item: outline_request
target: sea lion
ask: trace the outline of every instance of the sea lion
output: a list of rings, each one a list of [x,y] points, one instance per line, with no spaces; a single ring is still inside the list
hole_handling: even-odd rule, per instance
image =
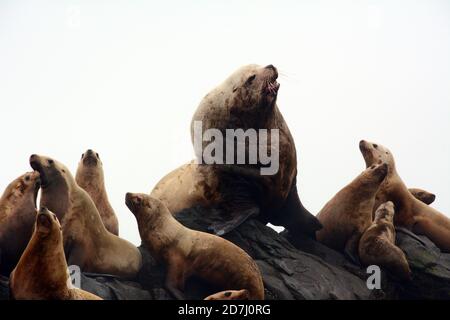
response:
[[[194,113],[191,124],[191,136],[195,151],[198,165],[190,163],[174,171],[162,179],[151,194],[160,199],[175,213],[184,208],[200,205],[217,209],[224,221],[214,224],[211,228],[217,235],[222,235],[230,231],[250,217],[258,216],[261,220],[306,234],[312,237],[321,226],[315,217],[305,209],[299,198],[296,185],[297,169],[296,149],[291,133],[276,104],[279,86],[277,82],[278,70],[272,65],[265,66],[249,65],[236,70],[231,76],[205,96]],[[242,143],[231,147],[232,153],[223,154],[220,162],[226,163],[230,160],[237,160],[232,164],[207,164],[203,152],[207,146],[202,136],[197,130],[200,123],[201,131],[214,130],[226,136],[230,130],[239,130],[242,134],[254,132],[258,135],[257,140],[243,137]],[[272,174],[262,175],[262,170],[267,169],[267,165],[262,159],[263,150],[270,150],[270,155],[278,155],[278,170]],[[251,164],[239,163],[238,157],[243,156],[250,161],[250,150],[256,150],[258,155]],[[171,195],[176,189],[177,197]],[[233,137],[226,142],[235,142]]]
[[[375,201],[375,197],[380,185],[384,179],[387,173],[387,164],[383,163],[381,164],[373,165],[364,171],[349,184],[337,193],[323,208],[319,213],[317,217],[324,227],[317,232],[317,240],[322,243],[334,249],[345,253],[357,263],[358,244],[361,236],[366,229],[371,225],[372,219],[372,212]]]
[[[367,167],[380,162],[385,162],[388,166],[388,173],[377,194],[374,210],[382,203],[389,201],[394,203],[396,210],[394,221],[395,226],[400,226],[412,231],[417,234],[426,236],[431,240],[444,252],[450,252],[450,219],[443,214],[414,197],[403,182],[397,171],[393,154],[390,150],[380,144],[369,142],[362,140],[359,145],[360,150],[364,158]]]
[[[248,290],[243,289],[245,290],[230,290],[219,292],[215,294],[213,294],[205,298],[204,300],[249,300],[249,294]]]
[[[13,270],[25,249],[32,234],[35,217],[37,195],[39,190],[40,184],[39,173],[35,172],[28,172],[17,178],[8,185],[0,199],[0,273],[6,276]]]
[[[85,153],[82,154],[77,170],[75,178],[77,184],[87,192],[94,202],[100,214],[101,219],[107,230],[113,234],[118,236],[119,232],[118,219],[109,201],[105,186],[104,177],[103,165],[101,160],[99,154],[89,148]]]
[[[436,195],[425,190],[417,188],[408,188],[409,192],[417,199],[428,205],[432,204],[435,201]]]
[[[87,272],[110,274],[125,278],[133,278],[141,268],[142,262],[142,256],[138,249],[131,243],[108,232],[102,222],[98,210],[88,193],[78,185],[69,170],[61,163],[48,157],[33,154],[30,158],[30,164],[32,168],[40,173],[41,181],[41,194],[40,205],[46,207],[56,214],[61,223],[63,229],[64,249],[69,265],[78,265],[82,271]]]
[[[70,286],[69,274],[63,247],[63,237],[60,224],[56,216],[46,208],[42,207],[36,215],[34,232],[23,254],[11,275],[10,286],[11,298],[19,300],[102,300],[98,296],[77,288]]]
[[[249,299],[264,300],[264,289],[261,275],[258,267],[251,257],[243,250],[227,240],[214,235],[189,229],[180,224],[162,202],[148,195],[127,193],[125,203],[136,218],[142,242],[155,259],[167,265],[167,274],[165,284],[166,288],[178,299],[184,299],[183,291],[185,280],[192,276],[196,276],[214,285],[232,290],[246,289],[249,293]]]
[[[378,207],[375,214],[375,218],[373,222],[364,233],[361,238],[359,244],[359,256],[361,261],[364,266],[375,265],[386,269],[398,277],[403,280],[411,280],[411,271],[405,255],[403,251],[395,245],[396,232],[393,224],[394,214],[394,205],[390,200]]]

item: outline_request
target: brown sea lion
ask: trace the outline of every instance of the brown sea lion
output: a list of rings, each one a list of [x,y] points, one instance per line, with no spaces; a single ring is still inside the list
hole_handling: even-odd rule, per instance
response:
[[[40,173],[41,181],[41,194],[40,205],[48,208],[56,214],[62,225],[64,242],[64,249],[69,265],[78,265],[83,272],[104,273],[126,278],[133,278],[141,268],[142,262],[142,257],[138,249],[131,243],[108,232],[102,222],[98,211],[93,201],[86,191],[78,186],[70,171],[61,163],[48,157],[33,154],[30,158],[30,164],[32,168]]]
[[[142,242],[155,259],[167,265],[166,288],[178,299],[184,299],[183,293],[185,281],[192,276],[196,276],[214,285],[232,290],[246,289],[249,293],[249,299],[264,300],[264,289],[261,275],[258,267],[251,257],[240,248],[227,240],[214,235],[189,229],[180,224],[162,202],[148,195],[127,193],[126,198],[126,204],[135,216],[137,221]]]
[[[313,237],[316,230],[320,229],[320,224],[314,216],[304,208],[299,198],[296,185],[297,169],[297,159],[294,141],[287,125],[276,104],[279,86],[277,82],[278,72],[274,66],[270,65],[263,67],[255,65],[249,65],[239,69],[221,84],[204,97],[193,116],[191,126],[191,136],[199,165],[190,163],[172,172],[160,181],[151,194],[160,199],[175,213],[182,209],[198,205],[215,208],[222,216],[224,221],[211,226],[215,233],[221,235],[225,234],[252,216],[257,216],[265,222],[286,227]],[[234,136],[227,136],[231,129],[239,131],[245,136],[233,146],[213,165],[205,159],[204,152],[208,146],[201,133],[197,130],[200,123],[201,131],[214,130],[227,137],[226,144],[240,140]],[[269,165],[262,155],[269,154],[278,156],[278,161],[270,162],[270,168],[273,164],[278,169],[267,175],[262,173]],[[256,140],[245,135],[253,133],[259,134]],[[257,154],[251,163],[250,150]],[[177,197],[172,196],[175,189]],[[248,159],[248,164],[241,162]],[[217,164],[221,162],[229,164]]]
[[[428,205],[432,204],[435,201],[436,195],[425,190],[417,188],[409,188],[410,193],[417,199]]]
[[[393,274],[403,280],[411,280],[411,271],[405,255],[403,251],[395,245],[396,232],[393,224],[394,214],[394,204],[390,201],[380,205],[376,211],[374,220],[361,237],[359,244],[359,254],[360,260],[364,266],[376,265],[380,267],[385,268]]]
[[[105,186],[103,165],[101,160],[99,154],[89,148],[81,157],[76,174],[75,179],[78,185],[88,193],[94,202],[100,214],[101,219],[107,230],[113,234],[118,235],[119,233],[118,219],[109,201]]]
[[[249,294],[248,290],[243,289],[245,290],[230,290],[219,292],[215,294],[213,294],[205,298],[204,300],[249,300]]]
[[[393,155],[389,149],[379,144],[369,142],[362,140],[359,145],[361,152],[368,167],[381,162],[387,163],[388,167],[388,173],[386,179],[381,185],[376,198],[375,210],[381,203],[391,201],[395,204],[396,212],[394,219],[395,225],[404,227],[412,231],[417,234],[426,236],[431,240],[444,252],[450,252],[450,219],[443,214],[414,197],[408,189],[400,177],[397,171]]]
[[[334,249],[345,253],[355,261],[357,261],[358,245],[360,238],[363,233],[372,223],[372,213],[376,194],[387,173],[387,164],[384,163],[371,166],[364,171],[349,184],[337,193],[323,208],[319,213],[317,217],[324,227],[317,232],[317,240],[322,243]]]
[[[35,172],[29,172],[17,178],[8,185],[0,199],[0,273],[6,276],[13,270],[19,260],[29,241],[32,235],[36,209],[36,200],[40,185],[39,173]]]
[[[37,214],[35,220],[35,226],[33,234],[19,262],[11,275],[10,286],[11,298],[18,300],[102,300],[98,296],[77,288],[67,285],[70,283],[69,278],[68,268],[63,248],[63,239],[61,226],[56,216],[46,208],[41,208]]]

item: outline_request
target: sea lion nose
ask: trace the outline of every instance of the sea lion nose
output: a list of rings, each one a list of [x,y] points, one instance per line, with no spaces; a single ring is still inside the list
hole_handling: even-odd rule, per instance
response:
[[[89,149],[85,152],[88,154],[92,154],[91,155],[95,152],[91,149]]]

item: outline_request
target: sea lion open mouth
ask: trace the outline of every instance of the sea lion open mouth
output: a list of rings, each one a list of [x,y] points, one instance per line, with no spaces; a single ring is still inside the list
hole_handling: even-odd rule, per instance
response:
[[[280,87],[280,84],[276,81],[277,79],[277,75],[266,81],[265,90],[264,88],[265,93],[271,96],[276,96]]]

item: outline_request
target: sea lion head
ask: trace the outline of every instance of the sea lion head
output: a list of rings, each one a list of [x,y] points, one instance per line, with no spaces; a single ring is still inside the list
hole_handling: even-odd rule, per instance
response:
[[[144,226],[150,228],[157,225],[157,222],[165,216],[171,216],[170,212],[167,208],[161,201],[146,194],[136,193],[127,193],[125,201],[126,205],[135,216],[138,222],[138,227]]]
[[[76,178],[77,182],[81,185],[85,185],[84,181],[79,180],[89,179],[91,181],[94,179],[99,179],[103,182],[103,166],[102,162],[98,153],[91,149],[89,149],[81,155],[81,159],[78,165],[76,174]]]
[[[195,119],[205,121],[202,117],[204,111],[214,109],[218,111],[213,114],[218,119],[208,119],[211,123],[211,127],[222,129],[223,114],[232,115],[235,120],[234,126],[240,128],[252,126],[256,127],[260,124],[258,120],[263,120],[265,115],[269,114],[273,111],[276,101],[280,85],[277,81],[278,75],[277,69],[272,65],[262,66],[251,64],[240,68],[227,78],[223,83],[207,94],[201,102],[198,109],[200,114],[194,116]],[[208,117],[212,117],[211,112],[208,112]],[[246,121],[246,123],[239,123],[239,121]],[[254,117],[249,117],[249,115],[254,115]]]
[[[53,242],[59,243],[62,242],[62,229],[58,219],[56,215],[48,210],[46,207],[41,207],[37,214],[36,219],[35,230],[37,237],[43,239],[43,238],[51,240]]]
[[[364,186],[368,186],[370,189],[374,186],[380,187],[379,186],[386,176],[388,171],[388,167],[386,163],[383,163],[379,164],[375,164],[369,167],[364,171],[360,177],[361,185]]]
[[[42,192],[41,197],[41,205],[46,207],[57,214],[59,220],[62,220],[63,215],[65,214],[69,207],[69,194],[76,184],[75,181],[67,167],[61,163],[49,157],[34,154],[30,156],[29,162],[32,168],[39,173],[41,182],[41,188]]]
[[[360,140],[359,147],[361,152],[363,156],[367,167],[377,164],[386,163],[389,168],[395,168],[395,164],[393,156],[389,149],[379,144],[370,142],[364,140]]]
[[[417,199],[428,205],[432,204],[435,200],[436,199],[436,195],[432,193],[422,189],[416,188],[410,188],[409,190],[412,195]]]
[[[384,219],[392,223],[394,218],[395,208],[393,202],[389,201],[384,203],[379,206],[375,213],[375,222]]]
[[[38,172],[27,172],[14,180],[8,185],[4,192],[0,202],[2,205],[7,207],[6,210],[21,210],[25,209],[34,210],[36,207],[36,202],[38,193],[40,186],[40,176]]]
[[[216,294],[211,295],[204,299],[205,300],[249,300],[249,291],[245,289],[241,290],[228,290],[216,293]]]

